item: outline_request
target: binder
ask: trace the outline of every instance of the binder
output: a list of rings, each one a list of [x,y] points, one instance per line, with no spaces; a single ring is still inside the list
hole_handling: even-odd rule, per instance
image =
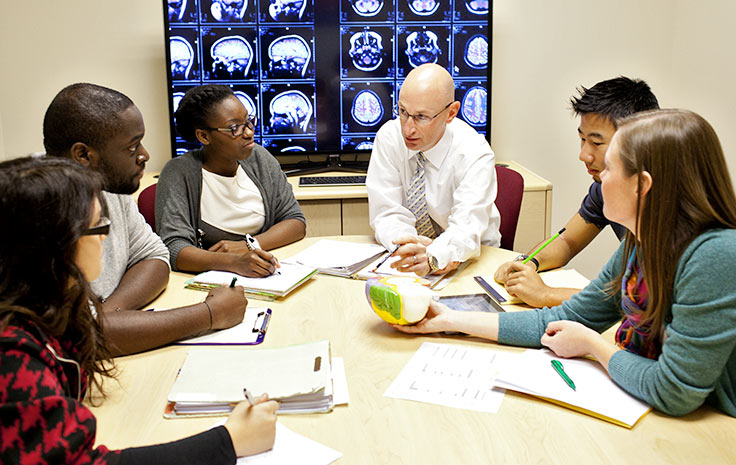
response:
[[[244,400],[244,388],[256,395],[266,392],[270,398],[280,402],[279,413],[305,413],[328,412],[334,408],[331,360],[329,340],[273,349],[247,350],[234,348],[226,349],[194,348],[189,351],[168,396],[168,403],[163,416],[170,418],[227,415],[236,404]]]

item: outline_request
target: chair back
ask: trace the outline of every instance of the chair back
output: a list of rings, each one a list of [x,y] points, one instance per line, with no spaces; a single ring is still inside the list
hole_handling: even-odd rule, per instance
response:
[[[515,171],[505,166],[495,165],[498,189],[495,204],[500,214],[501,222],[500,226],[501,238],[501,248],[511,250],[513,250],[514,241],[518,223],[519,215],[524,189],[524,181],[522,175]]]
[[[156,231],[155,218],[155,197],[157,184],[152,184],[140,192],[138,199],[138,208],[140,212],[144,217],[146,221],[151,227],[154,232]]]

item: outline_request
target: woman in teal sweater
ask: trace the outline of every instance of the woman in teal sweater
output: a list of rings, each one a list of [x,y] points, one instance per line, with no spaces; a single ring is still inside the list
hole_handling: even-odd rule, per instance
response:
[[[594,356],[621,388],[669,415],[685,415],[705,402],[736,417],[736,239],[736,200],[721,147],[713,128],[698,114],[681,110],[660,110],[640,113],[621,122],[605,156],[606,168],[601,174],[605,217],[628,227],[627,238],[591,285],[558,307],[533,311],[495,314],[455,311],[433,302],[426,318],[414,326],[394,326],[407,333],[457,331],[508,344],[536,347],[546,346],[562,357]],[[613,345],[598,334],[620,322]]]

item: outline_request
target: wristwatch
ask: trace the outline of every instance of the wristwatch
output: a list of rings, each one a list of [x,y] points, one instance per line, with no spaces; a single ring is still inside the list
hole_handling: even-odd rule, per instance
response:
[[[522,261],[530,257],[526,254],[521,254],[514,259],[514,261]],[[538,271],[539,267],[539,263],[537,259],[532,257],[529,261],[533,262],[535,264],[536,270],[534,271]]]
[[[440,267],[438,265],[438,261],[436,257],[430,254],[427,254],[428,262],[430,270],[430,273],[433,273],[439,271]]]

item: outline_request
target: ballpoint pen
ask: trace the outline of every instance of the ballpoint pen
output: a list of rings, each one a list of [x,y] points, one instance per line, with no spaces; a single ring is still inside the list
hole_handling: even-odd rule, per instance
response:
[[[379,267],[383,265],[398,249],[401,245],[397,245],[394,249],[393,251],[392,251],[387,255],[376,265],[372,271],[373,272],[375,273]]]
[[[234,288],[237,281],[237,277],[234,276],[232,279],[232,280],[229,287],[232,288]]]
[[[554,359],[550,362],[555,371],[560,375],[570,388],[571,388],[576,392],[576,388],[574,383],[566,373],[560,361]]]
[[[257,239],[249,234],[245,234],[245,241],[246,245],[251,252],[258,249],[262,249]],[[277,264],[278,262],[274,256],[272,262],[272,263]],[[281,273],[277,270],[272,274],[280,275]]]
[[[248,390],[246,389],[248,388],[244,388],[243,391],[245,398],[249,403],[252,407],[254,404],[254,402],[252,396]]]

